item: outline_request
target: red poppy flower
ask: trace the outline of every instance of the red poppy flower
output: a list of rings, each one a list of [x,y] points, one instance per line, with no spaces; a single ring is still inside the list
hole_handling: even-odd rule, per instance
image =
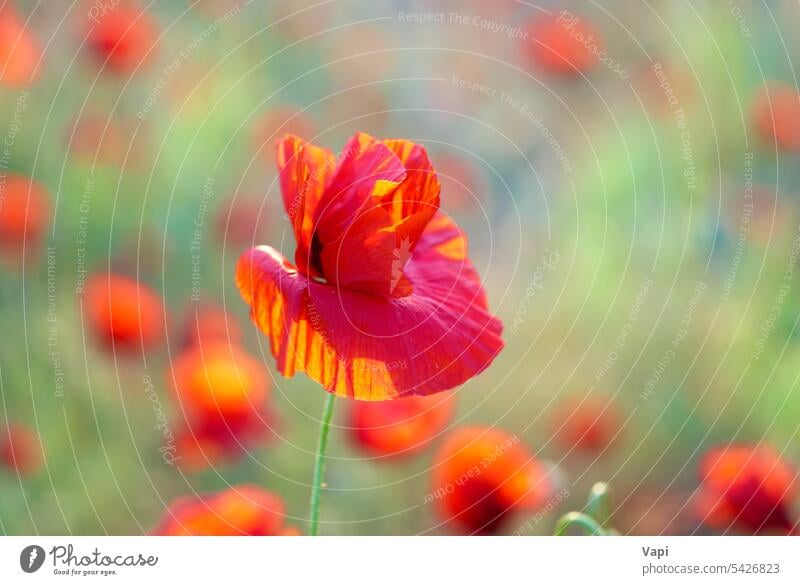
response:
[[[762,139],[769,145],[776,145],[779,149],[791,151],[800,150],[800,94],[791,86],[781,83],[773,82],[766,88],[760,90],[755,97],[752,108],[752,115],[755,128]]]
[[[0,432],[0,463],[9,469],[22,474],[29,474],[34,473],[40,469],[43,463],[41,445],[37,434],[30,428],[21,425],[13,424]]]
[[[528,37],[524,46],[528,57],[534,65],[549,73],[562,76],[575,76],[588,72],[600,63],[595,51],[602,51],[603,42],[598,31],[585,20],[565,12],[536,16],[529,24],[527,30]]]
[[[0,84],[12,87],[22,87],[34,82],[37,74],[37,66],[41,58],[41,49],[10,1],[5,1],[0,7]]]
[[[202,423],[217,428],[237,430],[250,425],[263,409],[270,388],[268,374],[262,363],[248,354],[243,349],[225,342],[213,342],[194,346],[187,349],[172,362],[171,382],[192,424]]]
[[[373,402],[354,401],[350,408],[350,427],[354,441],[368,452],[377,456],[410,455],[425,449],[436,436],[446,427],[452,416],[455,407],[453,394],[442,394],[437,396],[427,397],[412,396],[391,401]]]
[[[48,194],[40,184],[26,177],[12,173],[7,173],[4,177],[0,177],[0,247],[12,256],[20,253],[24,247],[37,247],[45,235],[50,216],[50,203]]]
[[[184,331],[185,344],[189,346],[208,343],[221,342],[233,344],[238,344],[242,338],[242,332],[237,318],[220,306],[213,304],[203,304],[192,309],[188,313]]]
[[[619,430],[621,423],[621,417],[614,403],[597,397],[586,397],[566,400],[554,410],[552,417],[553,435],[564,451],[576,451],[594,455],[601,454],[607,449]]]
[[[164,308],[158,295],[148,286],[125,276],[114,274],[93,274],[86,281],[84,307],[87,312],[89,324],[99,338],[116,350],[130,351],[143,350],[155,345],[163,339]]]
[[[506,519],[514,512],[521,509],[534,509],[542,505],[552,489],[547,469],[530,455],[518,438],[498,429],[479,427],[466,427],[457,430],[450,434],[435,456],[430,497],[435,503],[443,520],[471,533],[493,533],[498,531]]]
[[[270,536],[296,533],[294,528],[285,525],[285,506],[281,498],[256,486],[244,484],[218,492],[197,496],[182,497],[171,503],[158,526],[153,533],[162,536]]]
[[[774,532],[787,533],[792,531],[793,523],[789,516],[790,502],[797,493],[797,471],[768,445],[732,445],[713,448],[704,455],[699,466],[701,484],[696,502],[698,512],[704,523],[723,531],[735,526],[750,533]]]
[[[296,238],[295,266],[268,245],[248,250],[238,261],[236,280],[242,296],[251,307],[251,315],[268,338],[280,372],[289,377],[302,370],[331,393],[362,400],[383,400],[415,394],[426,395],[458,386],[485,369],[503,347],[501,322],[489,313],[486,298],[478,276],[467,257],[465,237],[450,219],[439,213],[439,183],[423,147],[403,140],[381,141],[359,133],[349,141],[337,164],[333,153],[289,135],[278,143],[278,161],[284,204]]]
[[[152,55],[158,37],[156,23],[147,11],[128,0],[124,0],[119,3],[104,10],[89,10],[87,44],[103,66],[119,74],[131,73],[143,66]]]

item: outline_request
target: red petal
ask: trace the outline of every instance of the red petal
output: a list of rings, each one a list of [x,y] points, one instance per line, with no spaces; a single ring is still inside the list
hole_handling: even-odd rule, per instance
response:
[[[395,185],[385,183],[398,183],[405,178],[405,169],[399,158],[383,143],[364,133],[358,133],[349,140],[340,156],[340,160],[335,175],[320,201],[316,217],[315,236],[322,247],[337,241],[347,229],[364,210],[365,205],[372,203],[373,196],[383,194]]]
[[[371,197],[360,204],[360,213],[346,220],[343,212],[336,229],[337,239],[331,242],[321,235],[320,265],[327,280],[348,289],[360,291],[379,296],[405,296],[413,290],[402,272],[427,224],[439,208],[439,184],[424,148],[411,142],[399,140],[392,140],[382,143],[405,168],[404,179],[398,184],[388,180],[374,182]],[[374,144],[370,142],[372,150],[379,150]]]
[[[277,158],[282,195],[286,212],[293,226],[297,247],[294,259],[304,272],[320,276],[309,264],[315,213],[319,202],[333,174],[335,167],[335,159],[332,151],[312,145],[295,136],[287,135],[277,143]]]
[[[412,394],[426,395],[458,386],[485,369],[503,347],[501,322],[488,312],[484,293],[476,272],[467,259],[464,237],[452,221],[442,215],[431,221],[406,267],[406,274],[414,286],[413,294],[400,298],[379,298],[317,282],[301,274],[278,253],[269,247],[254,248],[243,255],[237,267],[237,284],[245,300],[252,306],[252,317],[269,338],[279,371],[288,376],[303,370],[327,390],[338,395],[363,400],[384,400]]]

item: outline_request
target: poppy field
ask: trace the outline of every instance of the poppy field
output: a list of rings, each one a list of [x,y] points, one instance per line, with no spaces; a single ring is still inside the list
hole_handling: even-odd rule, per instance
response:
[[[795,2],[603,2],[264,0],[0,0],[0,458],[0,535],[800,535],[800,164],[800,91],[794,57],[800,48]]]

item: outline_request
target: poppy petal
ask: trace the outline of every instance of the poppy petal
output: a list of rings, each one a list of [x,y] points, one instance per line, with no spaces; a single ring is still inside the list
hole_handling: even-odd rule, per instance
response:
[[[288,377],[299,371],[304,371],[327,390],[341,396],[364,400],[385,400],[413,394],[426,395],[458,386],[485,369],[503,347],[501,322],[488,312],[485,295],[477,274],[467,258],[465,237],[449,218],[439,215],[428,225],[406,267],[406,276],[413,285],[413,293],[401,298],[380,298],[318,282],[303,275],[272,248],[264,246],[251,249],[242,256],[237,267],[237,284],[243,297],[251,306],[252,317],[269,339],[279,372]]]
[[[379,296],[405,296],[413,290],[403,273],[403,269],[426,226],[438,210],[440,187],[433,168],[423,148],[411,142],[400,140],[389,140],[382,143],[393,153],[405,168],[405,177],[400,184],[385,180],[375,181],[371,200],[362,205],[363,210],[348,227],[340,231],[337,242],[323,246],[320,255],[322,271],[330,281],[342,287]]]
[[[373,197],[380,197],[404,179],[406,175],[405,169],[399,158],[382,142],[364,133],[358,133],[349,140],[340,156],[340,160],[333,178],[318,206],[316,217],[314,238],[318,240],[320,248],[338,241],[342,235],[364,211],[364,206],[373,203]]]
[[[331,151],[306,142],[296,136],[287,135],[277,143],[277,155],[280,183],[284,205],[287,215],[292,223],[297,247],[294,260],[303,270],[317,276],[322,276],[309,264],[314,215],[321,197],[335,170],[335,157]]]

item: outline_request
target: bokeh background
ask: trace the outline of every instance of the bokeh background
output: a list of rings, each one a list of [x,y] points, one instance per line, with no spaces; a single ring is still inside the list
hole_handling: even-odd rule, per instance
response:
[[[469,236],[470,255],[487,289],[490,307],[504,322],[506,347],[488,370],[456,390],[456,411],[423,450],[405,458],[379,457],[361,447],[348,426],[348,404],[338,400],[329,453],[322,531],[327,534],[448,534],[430,499],[430,474],[437,445],[452,429],[469,424],[496,426],[515,436],[552,472],[553,492],[545,507],[513,514],[502,533],[550,534],[560,513],[581,508],[593,482],[608,481],[614,497],[613,526],[622,533],[712,533],[693,504],[698,487],[698,461],[710,447],[728,443],[767,444],[789,463],[800,459],[798,371],[798,226],[797,97],[798,3],[791,1],[418,2],[177,0],[148,2],[0,0],[4,10],[14,10],[34,48],[27,54],[6,47],[17,29],[0,27],[0,137],[5,143],[2,171],[36,180],[48,205],[26,207],[30,230],[23,245],[4,235],[0,288],[0,428],[26,428],[31,469],[0,469],[0,533],[137,534],[152,531],[174,498],[251,482],[281,496],[289,523],[305,531],[312,466],[324,390],[301,374],[286,380],[276,372],[266,339],[251,323],[232,276],[237,257],[252,244],[270,244],[291,258],[293,241],[276,180],[274,141],[288,131],[338,152],[355,131],[412,140],[425,146],[442,182],[442,206]],[[223,309],[242,349],[262,363],[271,380],[261,435],[241,452],[197,465],[181,465],[173,441],[185,424],[182,407],[170,387],[171,365],[184,351],[200,310]],[[108,271],[134,279],[151,289],[163,305],[155,320],[163,341],[121,352],[93,328],[86,282]],[[138,15],[95,38],[103,22],[125,5]],[[764,114],[764,88],[780,88],[794,98],[783,98]],[[579,20],[540,28],[541,21],[564,10]],[[542,43],[571,59],[569,66],[542,55]],[[29,59],[24,81],[11,80],[11,69]],[[110,51],[116,34],[125,50]],[[796,518],[797,501],[785,503]]]

